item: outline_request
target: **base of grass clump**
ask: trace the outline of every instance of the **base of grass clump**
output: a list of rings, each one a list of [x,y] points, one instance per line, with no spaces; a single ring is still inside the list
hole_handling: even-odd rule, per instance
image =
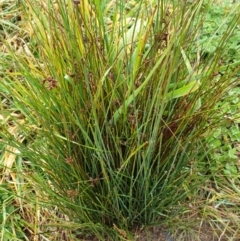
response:
[[[44,240],[141,240],[174,237],[179,240],[196,235],[195,226],[191,224],[192,218],[200,217],[198,227],[209,218],[226,227],[237,220],[231,219],[227,225],[213,216],[217,213],[224,216],[218,209],[211,210],[212,200],[221,202],[213,191],[216,179],[213,166],[209,165],[213,156],[211,132],[221,126],[222,114],[216,110],[216,105],[229,90],[237,85],[239,67],[234,63],[230,72],[224,59],[227,41],[233,35],[239,20],[238,14],[232,14],[232,18],[213,52],[203,57],[205,41],[199,40],[208,6],[204,1],[182,3],[159,1],[94,1],[38,1],[24,0],[18,6],[23,12],[22,18],[26,23],[26,29],[21,34],[31,33],[29,38],[22,38],[24,49],[17,51],[6,39],[3,52],[6,58],[2,58],[4,79],[0,85],[3,97],[1,143],[2,183],[15,183],[8,188],[2,188],[5,195],[2,206],[2,237],[6,239],[15,238],[27,240],[39,239]],[[237,181],[232,176],[227,179],[231,181],[230,190]]]

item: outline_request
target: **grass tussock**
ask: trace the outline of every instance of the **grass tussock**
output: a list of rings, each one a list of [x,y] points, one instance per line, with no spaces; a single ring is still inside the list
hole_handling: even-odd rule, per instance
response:
[[[207,55],[200,37],[209,5],[204,1],[185,2],[167,1],[83,1],[58,0],[54,1],[26,0],[17,5],[23,14],[21,24],[26,27],[20,31],[21,48],[12,45],[7,37],[4,41],[2,54],[1,109],[1,183],[5,185],[1,190],[5,195],[2,201],[2,219],[4,224],[19,222],[17,226],[2,225],[2,237],[15,236],[21,240],[32,240],[36,237],[52,240],[70,240],[96,237],[100,240],[134,240],[133,230],[140,227],[162,225],[181,229],[181,216],[194,214],[202,219],[217,220],[216,225],[223,226],[230,232],[239,228],[236,213],[225,220],[226,212],[239,205],[238,173],[221,177],[211,170],[211,156],[214,148],[211,144],[212,132],[223,125],[223,116],[221,111],[216,110],[216,103],[221,102],[224,96],[239,83],[239,66],[235,63],[229,65],[224,59],[228,41],[233,35],[239,23],[238,4],[228,17],[232,19],[213,53]],[[6,37],[16,31],[3,25]],[[10,213],[19,214],[18,219]]]

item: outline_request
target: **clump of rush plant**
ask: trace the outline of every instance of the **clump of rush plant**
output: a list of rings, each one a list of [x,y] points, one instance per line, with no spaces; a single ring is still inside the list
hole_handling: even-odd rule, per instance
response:
[[[143,0],[137,1],[82,1],[60,0],[53,1],[27,0],[21,2],[25,15],[25,19],[31,28],[27,51],[19,53],[9,46],[13,67],[0,84],[5,96],[19,115],[12,115],[2,125],[1,141],[7,146],[15,149],[14,154],[21,158],[25,171],[15,173],[28,182],[34,183],[35,192],[24,196],[24,200],[31,200],[35,196],[39,197],[36,202],[44,206],[57,206],[79,232],[79,237],[91,234],[102,240],[133,239],[131,229],[147,225],[153,226],[166,223],[172,218],[184,212],[184,208],[179,205],[192,195],[209,178],[196,172],[197,162],[205,160],[207,155],[206,139],[212,128],[221,125],[221,116],[215,109],[215,104],[232,88],[237,84],[236,73],[240,70],[237,65],[222,74],[225,45],[239,22],[239,15],[232,14],[232,19],[213,53],[209,56],[202,57],[203,47],[199,41],[199,36],[207,7],[201,0],[190,3],[186,1]],[[8,130],[14,126],[19,130],[17,136]]]

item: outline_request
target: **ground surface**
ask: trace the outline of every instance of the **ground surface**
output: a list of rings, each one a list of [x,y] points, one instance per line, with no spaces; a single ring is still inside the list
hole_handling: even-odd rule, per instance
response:
[[[156,227],[149,230],[145,232],[142,232],[137,235],[137,237],[136,241],[227,241],[229,240],[225,238],[220,236],[220,238],[214,235],[213,234],[212,228],[211,228],[207,224],[203,225],[201,229],[197,230],[194,234],[193,232],[189,233],[185,232],[179,233],[176,234],[172,237],[165,232],[161,227]]]

